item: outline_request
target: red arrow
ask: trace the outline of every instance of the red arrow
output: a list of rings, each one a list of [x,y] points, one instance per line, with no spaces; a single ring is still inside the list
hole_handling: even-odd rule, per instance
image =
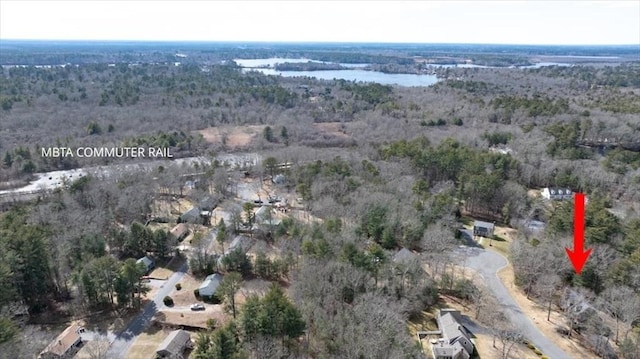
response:
[[[585,212],[585,197],[583,193],[576,193],[574,199],[574,250],[567,248],[565,248],[567,254],[572,263],[576,273],[580,274],[593,248],[591,248],[584,252],[584,234]]]

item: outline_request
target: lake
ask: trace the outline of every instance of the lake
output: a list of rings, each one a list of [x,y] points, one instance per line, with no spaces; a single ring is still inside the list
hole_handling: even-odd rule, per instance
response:
[[[537,68],[545,67],[550,66],[574,66],[569,63],[545,62],[539,62],[532,65],[518,66],[493,66],[470,64],[427,64],[432,67],[453,68],[490,68],[494,69],[505,68],[516,68],[520,69]]]
[[[331,63],[308,59],[284,58],[268,58],[264,59],[233,59],[242,68],[242,72],[257,71],[267,75],[275,75],[285,77],[310,77],[322,80],[328,80],[341,79],[349,81],[364,82],[374,82],[387,85],[395,85],[411,87],[426,86],[432,85],[440,80],[434,75],[426,74],[389,74],[376,71],[368,71],[359,69],[369,64],[356,64],[340,63],[338,64],[351,69],[339,70],[297,71],[278,71],[274,68],[276,64],[288,62],[291,63],[304,63],[308,62]]]
[[[305,63],[309,62],[324,63],[332,63],[323,61],[304,58],[275,58],[249,59],[236,59],[232,60],[239,66],[242,67],[242,72],[257,71],[267,75],[273,75],[285,77],[310,77],[322,80],[342,80],[361,82],[374,82],[387,85],[396,85],[410,87],[430,86],[440,81],[435,75],[429,74],[392,74],[375,71],[368,71],[360,69],[370,64],[362,63],[358,64],[340,63],[338,64],[349,69],[342,70],[295,71],[277,71],[274,67],[278,64],[287,63]],[[472,64],[429,64],[429,66],[447,68],[507,68],[505,67],[488,66]],[[538,68],[548,66],[573,66],[568,63],[546,62],[540,62],[529,66],[510,67],[519,69]]]
[[[376,71],[370,71],[354,69],[344,70],[330,70],[308,71],[280,71],[270,68],[243,68],[242,72],[256,71],[261,72],[266,75],[278,75],[284,77],[311,77],[322,80],[342,80],[361,82],[374,82],[386,85],[396,85],[410,87],[429,86],[434,84],[440,80],[435,75],[421,74],[389,74]]]
[[[331,62],[322,61],[309,59],[305,58],[266,58],[264,59],[234,59],[233,61],[239,66],[245,68],[254,68],[258,67],[262,68],[265,67],[274,68],[276,64],[289,63],[305,63],[309,62],[330,64]],[[339,65],[349,68],[359,68],[364,67],[370,65],[365,63],[358,63],[354,64],[348,63],[339,63]]]

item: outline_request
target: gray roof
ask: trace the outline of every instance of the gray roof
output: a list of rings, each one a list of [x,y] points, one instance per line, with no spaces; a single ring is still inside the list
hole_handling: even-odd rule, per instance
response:
[[[191,339],[189,332],[182,330],[175,330],[170,333],[158,347],[156,351],[158,355],[165,356],[177,356],[181,354],[184,350],[187,344]]]
[[[222,279],[222,275],[217,273],[207,276],[198,289],[200,296],[210,296],[214,295]]]
[[[184,222],[189,222],[194,223],[199,221],[200,215],[200,211],[197,207],[193,207],[187,211],[180,216],[181,221]]]
[[[147,256],[146,256],[137,260],[136,263],[143,263],[148,270],[153,264],[153,260]]]
[[[277,174],[273,179],[273,182],[277,184],[284,184],[286,179],[285,180],[285,176],[281,174]]]
[[[239,235],[234,238],[229,246],[229,247],[225,253],[225,255],[239,248],[240,249],[244,252],[246,253],[251,247],[252,243],[250,238],[245,236]]]
[[[490,230],[493,230],[495,225],[493,223],[481,221],[474,221],[474,227],[477,227],[486,228]]]
[[[278,225],[282,220],[275,218],[275,214],[272,206],[263,205],[255,212],[256,222],[263,224],[274,225]]]
[[[470,354],[473,350],[473,345],[469,335],[465,328],[460,324],[459,317],[460,314],[458,310],[444,309],[439,312],[437,320],[439,328],[442,333],[442,340],[433,346],[434,352],[437,356],[450,356],[456,358],[469,358]]]
[[[211,196],[205,196],[199,203],[199,209],[207,211],[211,211],[217,207],[218,201],[217,199]]]

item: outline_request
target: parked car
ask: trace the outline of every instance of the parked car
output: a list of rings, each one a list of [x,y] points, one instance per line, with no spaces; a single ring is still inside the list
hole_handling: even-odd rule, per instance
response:
[[[205,310],[205,306],[203,304],[199,303],[195,303],[190,306],[190,309],[194,311]]]

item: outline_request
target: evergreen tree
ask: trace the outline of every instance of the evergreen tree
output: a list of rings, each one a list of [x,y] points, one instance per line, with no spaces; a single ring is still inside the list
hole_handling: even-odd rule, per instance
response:
[[[224,253],[224,241],[226,240],[227,236],[227,230],[226,225],[223,218],[222,217],[217,227],[216,241],[219,243],[222,248],[222,252]]]
[[[9,168],[11,167],[13,163],[13,159],[10,152],[6,151],[3,160],[3,166],[7,168]]]
[[[234,320],[236,317],[236,312],[235,293],[239,290],[242,283],[242,275],[236,272],[231,272],[225,275],[216,292],[216,295],[224,301],[225,310],[232,313]]]
[[[265,139],[269,142],[274,142],[275,140],[273,132],[273,130],[270,126],[266,126],[263,132],[263,135]]]

